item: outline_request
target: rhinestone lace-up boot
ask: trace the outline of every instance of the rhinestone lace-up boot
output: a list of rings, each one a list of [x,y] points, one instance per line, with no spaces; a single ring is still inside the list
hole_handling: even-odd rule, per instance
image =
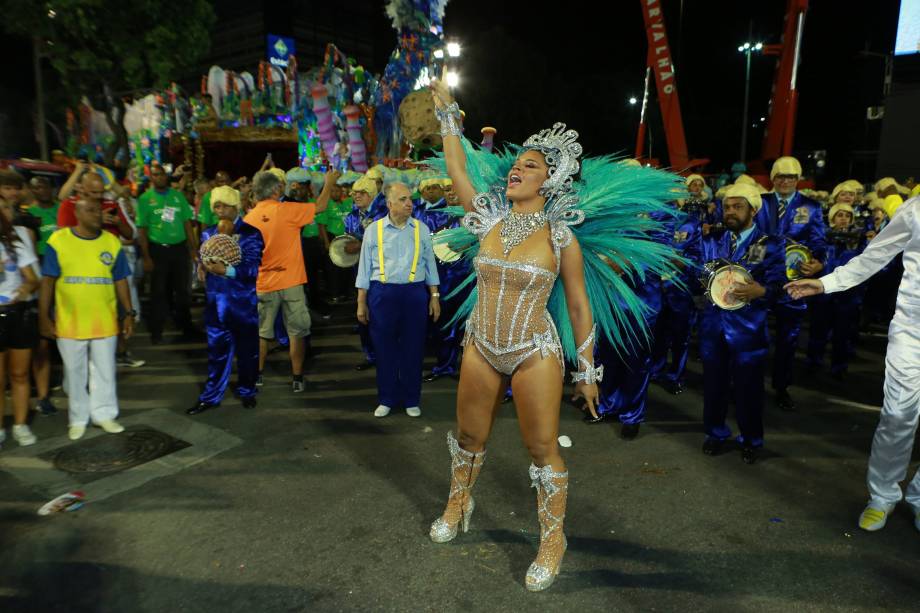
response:
[[[550,587],[559,573],[563,556],[567,548],[567,543],[563,530],[563,523],[566,509],[568,485],[568,472],[554,472],[550,465],[539,468],[531,463],[529,472],[533,487],[537,489],[537,509],[541,532],[541,542],[536,558],[527,571],[525,582],[526,588],[531,591],[541,591]]]
[[[462,449],[451,432],[447,433],[447,442],[451,457],[451,479],[449,497],[443,514],[431,524],[430,537],[433,542],[444,543],[453,540],[462,526],[463,533],[468,531],[471,517],[475,507],[475,502],[471,494],[472,488],[481,470],[486,455],[485,451],[477,453],[472,453]]]

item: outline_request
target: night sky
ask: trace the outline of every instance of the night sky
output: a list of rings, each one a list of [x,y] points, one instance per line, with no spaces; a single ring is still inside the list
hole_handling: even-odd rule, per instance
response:
[[[578,130],[587,153],[634,152],[639,107],[626,103],[631,95],[641,99],[647,46],[641,10],[643,0],[547,3],[492,0],[452,0],[447,6],[444,31],[463,45],[457,96],[467,115],[468,136],[476,138],[482,125],[496,126],[499,140],[519,141],[559,120]],[[864,48],[881,55],[893,49],[899,1],[893,0],[860,3],[814,0],[807,14],[799,79],[800,99],[795,148],[800,157],[819,148],[829,151],[824,183],[854,173],[867,180],[874,178],[874,158],[852,164],[853,151],[878,149],[879,122],[866,122],[866,107],[882,104],[883,58],[859,54]],[[778,44],[786,5],[784,0],[753,2],[694,0],[663,0],[690,156],[713,159],[707,170],[716,173],[738,159],[744,82],[744,57],[737,50],[752,28],[751,40]],[[0,85],[7,95],[0,111],[0,153],[33,155],[29,111],[32,93],[28,42],[6,39],[0,42],[5,57],[21,58],[8,64]],[[753,123],[766,114],[776,58],[753,56],[750,118]],[[378,40],[396,40],[380,0],[364,0],[379,4],[379,17],[364,26]],[[665,157],[665,145],[654,96],[651,101],[651,135],[655,156]],[[749,128],[749,158],[759,157],[763,126]],[[381,71],[392,48],[380,44],[379,56],[366,64],[375,72]],[[302,67],[318,63],[322,58],[299,57]]]
[[[626,103],[631,94],[641,99],[647,52],[641,0],[606,2],[604,18],[595,11],[600,3],[570,2],[556,4],[561,9],[547,14],[532,2],[454,0],[447,8],[445,31],[463,42],[462,82],[457,95],[467,115],[467,128],[476,133],[482,125],[495,125],[501,138],[519,143],[533,132],[562,120],[578,131],[588,153],[634,152],[639,107]],[[817,149],[828,149],[829,173],[847,174],[849,150],[878,148],[878,126],[866,126],[866,106],[882,104],[883,58],[859,56],[864,48],[881,54],[893,49],[898,7],[898,0],[881,0],[857,11],[855,3],[812,1],[806,20],[799,77],[800,101],[795,148],[801,154]],[[785,1],[731,2],[664,0],[666,23],[675,67],[690,157],[709,157],[711,172],[728,166],[739,157],[744,84],[744,57],[736,48],[753,34],[751,40],[778,44],[783,26]],[[750,119],[766,116],[776,58],[756,55],[752,59]],[[750,157],[759,157],[763,129],[750,127],[748,135]],[[652,123],[654,154],[664,156],[664,138],[659,124]]]

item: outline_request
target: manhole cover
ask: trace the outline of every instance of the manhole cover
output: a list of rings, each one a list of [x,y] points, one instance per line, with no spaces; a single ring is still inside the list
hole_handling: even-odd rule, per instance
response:
[[[145,463],[191,446],[188,442],[176,438],[147,426],[128,427],[125,432],[117,435],[105,435],[78,442],[40,456],[53,464],[56,469],[67,472],[80,483],[87,483]]]

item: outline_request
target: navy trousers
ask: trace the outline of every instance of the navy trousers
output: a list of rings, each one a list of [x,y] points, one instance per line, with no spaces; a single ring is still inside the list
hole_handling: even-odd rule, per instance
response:
[[[604,365],[604,378],[599,384],[599,400],[598,413],[602,415],[616,415],[622,424],[638,424],[645,421],[652,362],[650,343],[652,339],[639,339],[635,345],[619,354],[602,333],[598,334],[595,346],[595,362]],[[650,328],[654,330],[655,320],[649,323]]]
[[[806,311],[801,301],[779,303],[772,309],[775,317],[774,356],[772,379],[771,385],[774,390],[781,391],[786,390],[793,382],[793,375],[795,367],[795,358],[802,321],[806,315]]]
[[[708,437],[724,440],[731,436],[731,429],[726,423],[730,392],[734,395],[737,422],[741,435],[738,441],[759,447],[763,445],[764,368],[768,349],[739,350],[728,343],[721,334],[714,338],[701,338],[701,349],[704,371],[704,428]]]
[[[428,310],[429,294],[424,282],[405,284],[383,283],[372,281],[368,293],[368,302],[370,334],[376,354],[376,376],[379,404],[391,407],[419,407],[422,379],[422,368],[428,322]]]
[[[665,286],[663,310],[658,318],[654,333],[655,340],[652,359],[652,377],[657,380],[662,380],[674,383],[682,381],[687,361],[692,328],[697,318],[697,313],[692,297],[689,292],[674,286]],[[668,362],[669,353],[671,358],[670,366]]]
[[[822,366],[828,342],[832,340],[831,365],[831,373],[846,373],[853,343],[854,331],[858,329],[858,321],[861,295],[852,289],[847,291],[831,295],[820,295],[812,297],[809,301],[810,326],[808,344],[808,363],[813,366]]]

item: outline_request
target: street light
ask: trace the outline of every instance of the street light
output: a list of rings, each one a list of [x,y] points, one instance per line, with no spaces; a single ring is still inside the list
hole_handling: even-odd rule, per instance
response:
[[[459,57],[461,54],[461,48],[459,43],[455,42],[449,42],[447,45],[447,51],[449,56],[453,58]]]
[[[743,109],[741,146],[740,161],[744,162],[746,158],[747,142],[748,116],[750,80],[751,58],[751,54],[755,52],[760,52],[763,48],[762,42],[746,42],[738,47],[738,51],[745,54],[746,58],[745,85],[745,89]]]
[[[628,100],[628,104],[633,105],[637,104],[638,101],[636,97],[635,96],[631,96]]]
[[[445,76],[448,87],[453,88],[457,87],[459,84],[459,74],[455,71],[452,70],[447,72]]]

